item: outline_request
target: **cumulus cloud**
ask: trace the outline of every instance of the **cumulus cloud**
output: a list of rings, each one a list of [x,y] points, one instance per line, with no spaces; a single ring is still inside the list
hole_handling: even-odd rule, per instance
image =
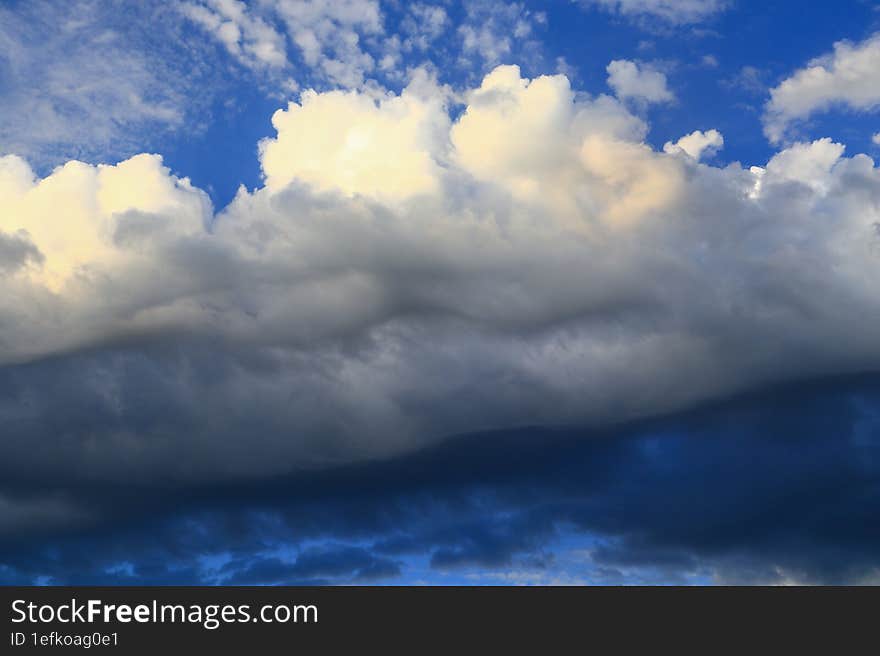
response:
[[[35,493],[47,482],[73,490],[98,485],[220,485],[391,457],[464,432],[521,425],[573,423],[596,426],[675,410],[763,383],[880,367],[877,236],[880,172],[866,155],[844,157],[842,146],[825,139],[784,149],[762,167],[709,166],[690,156],[656,151],[643,141],[648,126],[615,98],[574,93],[564,75],[524,78],[517,67],[501,66],[462,96],[467,106],[452,119],[447,90],[422,73],[399,95],[359,91],[306,92],[274,117],[275,135],[260,147],[266,186],[239,194],[227,208],[215,214],[205,193],[167,169],[158,155],[142,154],[111,166],[72,161],[41,178],[19,157],[0,158],[0,222],[5,266],[0,278],[0,419],[4,427],[0,472],[4,485]],[[67,499],[86,516],[100,515],[88,497]]]
[[[438,191],[438,164],[448,132],[446,94],[421,70],[402,95],[386,94],[375,97],[353,91],[334,91],[321,94],[311,91],[303,93],[299,103],[291,102],[286,110],[278,110],[272,120],[278,137],[264,140],[260,145],[261,160],[267,188],[281,190],[295,180],[307,183],[317,190],[336,190],[351,194],[369,195],[387,200]]]
[[[136,155],[115,166],[101,165],[93,166],[72,160],[43,179],[37,179],[23,160],[13,155],[0,159],[4,193],[0,201],[0,224],[4,229],[25,232],[39,250],[45,261],[39,270],[30,273],[29,281],[54,290],[64,289],[103,270],[125,269],[127,253],[133,255],[154,237],[173,238],[182,234],[202,233],[210,203],[204,193],[191,187],[188,181],[172,178],[158,155]],[[65,209],[59,217],[59,206]]]
[[[683,153],[692,158],[699,161],[704,154],[710,156],[714,154],[723,147],[724,141],[723,137],[719,131],[712,129],[705,132],[698,130],[682,137],[675,142],[666,142],[663,148],[664,152],[671,154],[679,153]]]
[[[700,22],[722,11],[729,4],[727,0],[580,0],[581,4],[598,6],[606,10],[615,12],[625,16],[640,18],[649,17],[675,24],[686,24]]]
[[[619,99],[624,100],[630,99],[647,103],[660,103],[669,102],[675,99],[674,94],[668,89],[666,76],[661,72],[629,60],[614,60],[607,65],[608,83]]]
[[[794,123],[805,120],[817,112],[826,111],[835,106],[864,111],[876,109],[880,104],[880,35],[876,34],[861,42],[840,41],[834,44],[833,52],[814,59],[770,90],[770,99],[766,104],[763,118],[765,135],[775,144],[784,139]]]
[[[831,174],[832,170],[843,154],[845,147],[841,144],[833,142],[830,138],[824,138],[808,144],[800,143],[794,145],[775,155],[767,164],[767,171],[777,179],[783,181],[793,181],[810,187],[821,194],[828,191],[832,179]]]
[[[566,76],[542,76],[531,80],[523,79],[517,66],[500,66],[485,77],[480,87],[469,94],[467,107],[450,132],[455,161],[470,175],[490,184],[503,187],[515,197],[540,206],[551,205],[558,220],[582,228],[584,219],[572,190],[583,184],[588,171],[610,179],[618,170],[622,189],[628,178],[635,182],[637,175],[631,175],[612,158],[603,157],[601,151],[622,143],[621,149],[643,154],[635,159],[651,162],[651,154],[637,146],[646,130],[646,125],[614,99],[604,95],[588,101],[577,102]],[[628,195],[624,192],[607,197],[612,203],[625,202]],[[602,199],[597,195],[593,202],[599,203]]]

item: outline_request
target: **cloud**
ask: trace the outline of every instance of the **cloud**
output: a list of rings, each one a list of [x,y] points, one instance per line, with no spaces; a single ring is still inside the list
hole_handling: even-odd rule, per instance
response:
[[[383,16],[377,0],[347,0],[343,2],[323,0],[268,0],[264,2],[249,4],[236,0],[201,0],[180,5],[181,13],[212,35],[224,48],[246,67],[269,74],[269,79],[295,89],[304,83],[325,88],[359,88],[383,69],[376,61],[390,54],[392,39],[381,42],[384,33]],[[295,70],[297,79],[279,77],[290,69]],[[437,16],[425,14],[424,18],[436,21]],[[385,61],[390,67],[394,59]]]
[[[776,387],[679,415],[596,431],[531,428],[462,436],[389,460],[271,479],[251,479],[208,488],[190,483],[144,492],[127,482],[103,488],[94,506],[116,521],[69,525],[48,534],[7,534],[0,544],[0,581],[29,583],[41,577],[53,583],[92,584],[225,583],[229,584],[451,581],[489,582],[670,583],[869,583],[878,579],[878,539],[869,519],[877,515],[880,484],[877,404],[880,392],[877,376],[860,376],[805,385]]]
[[[674,24],[687,24],[701,22],[720,12],[730,4],[725,0],[580,0],[582,4],[589,6],[594,5],[606,10],[618,13],[628,17],[641,18],[648,17]]]
[[[9,235],[0,233],[0,273],[12,273],[29,264],[40,266],[44,260],[42,253],[32,244],[27,231],[21,230]]]
[[[624,101],[630,99],[650,103],[660,103],[669,102],[675,99],[674,94],[668,89],[666,76],[662,72],[651,69],[632,61],[626,60],[614,60],[607,65],[608,84],[614,91],[617,97]]]
[[[523,79],[517,66],[500,66],[485,77],[481,85],[469,95],[467,108],[449,132],[456,162],[469,174],[487,183],[503,187],[517,198],[539,205],[553,205],[557,219],[577,226],[584,218],[570,190],[585,181],[586,168],[595,170],[598,175],[613,176],[614,160],[602,157],[603,146],[614,148],[614,143],[623,144],[620,149],[644,154],[643,160],[650,161],[652,156],[633,144],[640,141],[646,130],[645,124],[612,98],[603,95],[593,99],[576,101],[567,77],[560,75],[538,77],[532,80]],[[613,202],[626,198],[612,192],[609,198]]]
[[[446,32],[452,21],[443,6],[415,2],[409,5],[407,15],[401,20],[400,29],[407,36],[402,46],[407,50],[427,50],[431,44]]]
[[[179,25],[158,3],[98,2],[87,0],[59,3],[36,1],[0,8],[0,74],[3,80],[0,109],[4,119],[0,125],[0,155],[19,154],[44,171],[75,157],[99,161],[128,156],[187,126],[195,130],[192,120],[221,90],[198,42],[179,36]],[[151,30],[138,29],[149,22]]]
[[[666,142],[663,148],[664,152],[671,154],[682,153],[699,161],[704,154],[712,155],[718,151],[723,146],[724,142],[723,136],[716,129],[712,129],[705,132],[698,130],[682,137],[676,142]]]
[[[523,3],[496,2],[491,0],[468,0],[465,4],[465,18],[457,30],[462,41],[461,63],[470,66],[475,55],[480,57],[488,66],[494,66],[510,58],[515,47],[520,44],[535,47],[530,41],[535,25],[546,23],[545,13],[528,10]]]
[[[277,557],[253,558],[248,557],[226,563],[220,573],[221,579],[225,585],[264,585],[268,584],[323,585],[346,583],[366,583],[399,576],[401,572],[399,564],[391,559],[379,556],[362,547],[343,545],[308,546],[298,554],[294,562],[287,562]]]
[[[27,531],[32,534],[40,535],[49,527],[53,530],[66,527],[79,527],[89,524],[91,518],[62,494],[37,495],[20,498],[10,497],[0,494],[0,534],[9,535]]]
[[[417,452],[454,435],[495,428],[563,424],[595,428],[681,409],[767,383],[876,369],[880,362],[877,236],[880,172],[866,155],[843,156],[843,147],[827,139],[786,148],[761,167],[710,166],[688,157],[656,151],[643,141],[648,126],[615,98],[574,93],[564,75],[525,78],[517,67],[501,66],[461,96],[466,106],[452,117],[448,90],[421,72],[401,94],[309,90],[275,117],[276,135],[259,150],[267,185],[240,192],[229,206],[215,214],[205,193],[167,169],[158,155],[141,154],[111,166],[72,161],[40,178],[17,156],[0,159],[0,234],[13,241],[0,282],[0,419],[4,427],[0,476],[7,492],[34,496],[50,488],[69,491],[66,502],[83,517],[104,517],[103,504],[88,491],[132,486],[157,493],[182,486],[205,489],[325,471]],[[437,556],[439,562],[487,562],[496,533],[473,537],[472,549],[456,543]]]
[[[781,181],[793,181],[810,187],[819,193],[826,193],[831,183],[832,170],[843,154],[845,147],[841,144],[833,142],[829,137],[806,144],[797,144],[775,155],[767,164],[767,171]]]
[[[834,44],[833,52],[814,59],[770,90],[770,99],[766,104],[763,118],[765,134],[771,142],[778,143],[784,140],[794,124],[807,119],[814,114],[836,107],[844,107],[852,110],[867,111],[875,109],[880,105],[880,36],[876,34],[859,43],[840,41]]]
[[[364,47],[363,38],[380,35],[384,30],[381,10],[376,0],[346,0],[342,2],[332,0],[272,0],[269,5],[286,26],[288,35],[299,51],[305,64],[331,83],[346,88],[353,88],[362,85],[366,76],[375,69],[376,60]]]
[[[751,95],[764,95],[767,91],[767,86],[763,80],[767,72],[753,66],[748,65],[744,66],[732,76],[719,82],[722,86],[729,89],[735,89]]]
[[[168,238],[187,233],[202,233],[211,208],[205,193],[195,189],[186,181],[172,178],[158,156],[141,154],[114,166],[104,165],[92,166],[72,160],[47,177],[38,181],[23,160],[14,156],[2,157],[0,169],[3,175],[5,193],[0,201],[0,228],[25,232],[42,255],[42,267],[29,273],[28,280],[54,290],[59,290],[86,278],[99,267],[124,268],[153,237]],[[59,207],[63,203],[63,220],[59,220]]]
[[[184,2],[179,8],[181,12],[217,38],[231,54],[248,67],[283,67],[287,65],[285,37],[264,19],[251,13],[245,3],[238,0],[206,0],[206,3]]]
[[[300,103],[291,102],[287,110],[279,110],[271,119],[278,137],[260,142],[260,155],[267,188],[280,191],[296,179],[322,191],[339,190],[349,194],[369,195],[386,200],[436,192],[438,188],[438,157],[448,130],[446,99],[443,91],[422,71],[401,95],[385,94],[376,98],[357,92],[336,91],[320,94],[310,90],[302,94]]]
[[[704,67],[712,69],[716,68],[720,65],[718,59],[715,55],[710,54],[706,54],[701,57],[700,62]]]

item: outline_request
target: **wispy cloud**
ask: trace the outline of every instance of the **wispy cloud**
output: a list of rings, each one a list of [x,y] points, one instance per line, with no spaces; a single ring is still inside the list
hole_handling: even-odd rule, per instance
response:
[[[132,154],[156,139],[149,136],[174,131],[189,123],[190,114],[204,106],[200,101],[210,101],[200,84],[202,57],[187,61],[188,54],[179,35],[175,38],[175,23],[164,19],[159,7],[150,2],[139,4],[79,0],[69,3],[31,2],[21,10],[0,7],[0,67],[3,89],[0,99],[0,112],[5,117],[0,126],[0,153],[26,155],[39,166],[60,164],[70,158],[107,159]],[[136,28],[146,21],[155,26],[150,32]]]

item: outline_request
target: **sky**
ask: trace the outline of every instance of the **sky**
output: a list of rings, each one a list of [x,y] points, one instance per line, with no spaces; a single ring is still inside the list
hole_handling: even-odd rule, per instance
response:
[[[0,18],[0,584],[877,584],[880,569],[880,168],[880,4],[863,0],[817,3],[728,0],[382,1],[378,0],[2,0]]]

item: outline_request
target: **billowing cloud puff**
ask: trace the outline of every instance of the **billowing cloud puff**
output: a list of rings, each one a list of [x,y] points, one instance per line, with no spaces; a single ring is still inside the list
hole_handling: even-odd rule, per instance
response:
[[[665,74],[629,60],[614,60],[608,64],[607,69],[609,85],[621,100],[631,99],[647,103],[659,103],[673,101],[676,97],[668,88]]]
[[[524,79],[515,67],[499,67],[465,96],[466,108],[451,120],[449,92],[422,76],[398,96],[309,91],[273,119],[278,134],[259,150],[267,186],[240,194],[215,216],[204,193],[169,172],[155,155],[140,155],[110,167],[71,162],[39,180],[18,157],[0,159],[0,388],[0,421],[5,426],[0,475],[22,495],[43,493],[45,480],[65,489],[119,481],[147,486],[239,480],[373,459],[412,450],[456,433],[523,425],[571,423],[597,425],[674,410],[765,382],[880,367],[877,230],[880,213],[880,172],[866,155],[843,158],[843,147],[826,139],[785,149],[763,167],[712,167],[644,144],[645,125],[614,98],[575,95],[563,75]],[[82,515],[92,515],[88,500],[75,497]]]
[[[591,211],[584,207],[601,201],[600,195],[577,194],[602,175],[609,182],[618,164],[602,156],[603,144],[609,140],[624,144],[638,144],[646,131],[646,125],[610,97],[603,96],[587,101],[577,101],[565,76],[543,76],[530,81],[521,78],[519,67],[502,65],[486,76],[481,85],[468,96],[468,106],[451,131],[455,160],[463,170],[485,183],[502,186],[517,198],[541,205],[552,204],[557,211],[553,218],[573,226],[584,226],[590,219]],[[603,220],[596,214],[592,219]]]
[[[808,144],[797,144],[775,155],[767,165],[767,170],[779,181],[794,181],[810,187],[821,194],[827,192],[833,179],[831,173],[833,168],[841,158],[845,149],[843,145],[834,142],[829,138],[824,138]]]
[[[37,180],[25,162],[13,155],[0,159],[0,173],[3,177],[3,193],[0,197],[0,230],[21,232],[31,239],[42,257],[39,271],[31,271],[30,280],[53,290],[67,289],[96,276],[107,275],[127,265],[132,255],[153,237],[167,239],[203,231],[210,213],[210,204],[205,194],[193,188],[187,180],[172,178],[158,155],[139,155],[114,166],[93,166],[72,160],[42,180]]]
[[[294,180],[308,183],[316,190],[336,190],[351,194],[363,194],[387,200],[437,191],[438,168],[448,136],[448,117],[445,92],[420,71],[415,81],[399,96],[389,94],[378,98],[354,91],[336,91],[319,94],[313,91],[304,92],[299,103],[291,102],[288,109],[276,112],[272,120],[278,136],[260,143],[261,160],[267,187],[276,190],[284,188]]]
[[[173,178],[156,155],[138,155],[115,166],[94,166],[72,161],[38,180],[24,161],[12,155],[0,160],[0,234],[20,245],[20,265],[0,278],[4,294],[2,309],[4,335],[0,345],[0,357],[5,363],[35,354],[44,355],[96,339],[106,330],[113,334],[114,317],[148,313],[152,298],[161,295],[161,274],[150,281],[148,272],[157,266],[157,252],[179,240],[204,234],[212,211],[207,195],[191,186],[188,180]],[[141,276],[137,284],[128,278]]]
[[[705,132],[698,130],[682,137],[675,142],[667,142],[664,146],[664,152],[671,154],[682,153],[699,161],[704,154],[709,155],[715,154],[724,145],[724,139],[720,132],[714,129]]]
[[[766,105],[763,119],[765,135],[776,144],[783,140],[792,123],[809,118],[814,113],[824,111],[836,105],[856,110],[870,110],[880,106],[880,34],[876,34],[860,43],[855,44],[848,41],[841,41],[834,44],[833,52],[815,59],[770,90],[770,99]]]

